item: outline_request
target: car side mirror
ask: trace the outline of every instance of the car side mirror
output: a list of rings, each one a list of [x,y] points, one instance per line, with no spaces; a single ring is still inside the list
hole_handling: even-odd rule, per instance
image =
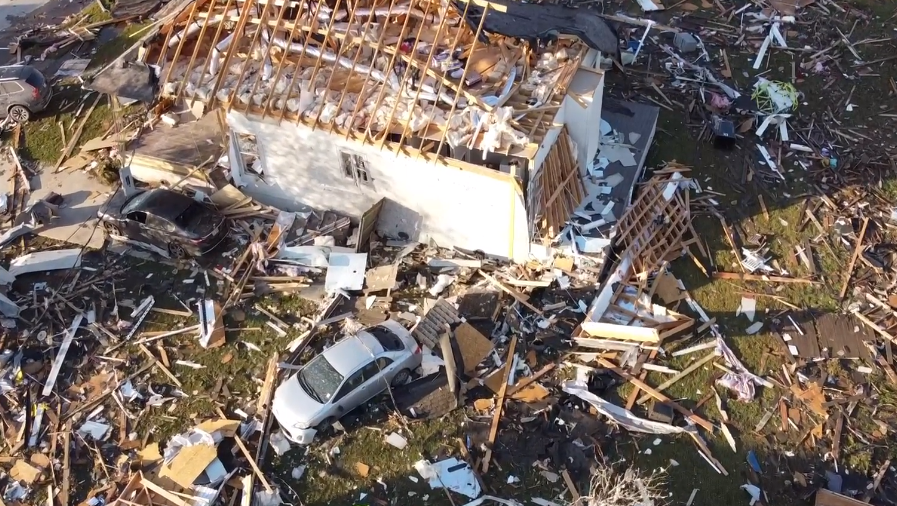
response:
[[[342,405],[338,405],[337,408],[337,409],[339,412],[343,412],[344,411],[344,407]]]

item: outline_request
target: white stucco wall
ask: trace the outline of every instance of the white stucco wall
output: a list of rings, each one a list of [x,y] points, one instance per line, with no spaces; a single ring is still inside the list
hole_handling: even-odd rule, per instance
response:
[[[237,131],[255,135],[259,152],[265,169],[264,182],[248,176],[243,191],[259,201],[286,210],[327,209],[357,217],[381,198],[387,199],[380,217],[378,231],[392,237],[403,231],[413,240],[431,240],[441,246],[456,246],[518,261],[526,261],[529,247],[526,211],[522,196],[508,176],[496,173],[492,176],[395,154],[385,149],[381,150],[319,130],[313,131],[305,126],[286,121],[278,124],[274,118],[259,120],[233,111],[228,114],[228,124]],[[341,150],[363,156],[373,183],[357,185],[345,176],[340,164]]]

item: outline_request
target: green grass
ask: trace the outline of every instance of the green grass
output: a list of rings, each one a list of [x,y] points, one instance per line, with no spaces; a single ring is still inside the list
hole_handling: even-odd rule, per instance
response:
[[[68,92],[63,92],[54,97],[50,108],[60,108],[64,111],[53,115],[40,116],[24,125],[22,142],[19,154],[27,159],[37,161],[46,165],[55,165],[62,153],[66,144],[71,142],[71,138],[96,96],[93,92],[87,99],[87,103],[77,119],[74,115],[78,108],[80,98],[84,96],[81,90],[72,90]],[[104,134],[113,123],[113,112],[107,97],[103,96],[100,100],[85,124],[78,141],[71,154],[78,154],[78,147],[90,140]],[[64,144],[59,123],[64,127],[66,136]]]
[[[98,47],[96,52],[92,57],[88,70],[97,70],[114,60],[138,41],[140,37],[146,33],[146,28],[153,22],[149,20],[137,23],[130,23],[119,33],[117,37]]]

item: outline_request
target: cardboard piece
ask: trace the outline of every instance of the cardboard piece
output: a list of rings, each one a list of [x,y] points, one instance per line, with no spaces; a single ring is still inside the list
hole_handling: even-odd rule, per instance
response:
[[[10,476],[13,480],[23,482],[28,485],[32,484],[41,476],[41,471],[24,460],[19,459],[10,471]]]
[[[217,447],[204,444],[198,444],[191,446],[183,447],[175,457],[169,463],[162,466],[158,474],[158,484],[167,489],[175,489],[175,485],[183,489],[189,489],[196,480],[211,464],[217,460]]]

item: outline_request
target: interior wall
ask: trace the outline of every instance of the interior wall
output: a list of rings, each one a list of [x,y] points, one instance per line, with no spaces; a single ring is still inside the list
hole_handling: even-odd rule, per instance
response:
[[[377,231],[391,237],[404,233],[412,240],[431,240],[441,246],[455,246],[517,261],[526,261],[528,253],[527,217],[522,192],[510,176],[491,171],[487,173],[437,164],[409,156],[397,156],[391,151],[361,144],[321,130],[312,131],[309,127],[289,122],[276,123],[276,118],[256,119],[234,111],[228,113],[228,124],[237,131],[255,135],[264,170],[264,182],[248,173],[242,191],[263,203],[286,210],[327,209],[357,217],[381,198],[387,198],[380,215]],[[345,175],[340,162],[340,152],[362,156],[371,179],[370,183],[357,183]]]
[[[604,80],[604,74],[599,70],[590,70],[580,69],[574,76],[568,88],[568,95],[564,98],[563,105],[565,116],[565,123],[571,138],[577,145],[577,155],[581,170],[585,173],[587,166],[597,152],[600,139],[600,127]],[[570,96],[574,93],[587,107],[582,106]]]

